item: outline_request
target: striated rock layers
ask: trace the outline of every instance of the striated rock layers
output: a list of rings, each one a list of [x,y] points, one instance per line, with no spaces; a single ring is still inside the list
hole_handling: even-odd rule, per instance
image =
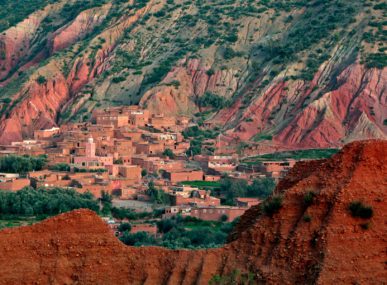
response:
[[[387,142],[379,140],[350,143],[332,159],[298,163],[278,185],[274,195],[283,195],[283,207],[272,217],[264,216],[258,206],[247,211],[229,238],[229,243],[219,249],[197,250],[169,250],[155,247],[143,248],[127,247],[117,240],[95,213],[88,210],[78,210],[51,218],[37,225],[15,229],[0,230],[0,276],[2,284],[194,284],[207,284],[214,274],[229,276],[235,268],[254,274],[259,282],[273,284],[335,284],[383,284],[387,281],[386,266],[387,230],[386,226],[387,192]],[[374,216],[366,220],[351,216],[347,206],[354,201],[361,201],[373,207]],[[304,194],[313,190],[317,195],[312,205],[305,207]],[[310,215],[311,222],[303,220],[304,215]],[[362,225],[368,222],[368,229]]]
[[[387,69],[379,70],[375,69],[367,70],[357,62],[350,65],[336,76],[328,68],[316,74],[314,79],[309,86],[294,84],[290,86],[285,82],[281,81],[269,87],[265,93],[253,102],[241,114],[239,102],[235,103],[232,107],[222,110],[214,120],[220,124],[235,123],[236,127],[229,133],[233,136],[245,141],[257,135],[257,127],[260,132],[274,134],[273,142],[278,144],[295,148],[304,148],[340,146],[342,141],[349,142],[368,138],[383,139],[387,138],[387,126],[384,122],[387,111],[387,82]],[[327,89],[317,93],[313,91],[324,78],[330,78],[331,82]]]

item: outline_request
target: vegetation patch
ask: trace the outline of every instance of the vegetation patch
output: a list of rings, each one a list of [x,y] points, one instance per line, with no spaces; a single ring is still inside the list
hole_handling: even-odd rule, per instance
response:
[[[321,159],[328,158],[337,153],[340,149],[306,149],[308,150],[285,151],[266,154],[261,155],[251,158],[247,159],[242,162],[249,164],[254,164],[258,163],[262,161],[280,161],[288,159],[300,160],[303,159]]]
[[[312,218],[313,217],[309,215],[305,215],[304,217],[303,215],[303,220],[306,222],[311,222]]]
[[[44,188],[34,189],[30,187],[24,187],[22,190],[14,192],[0,190],[0,215],[9,215],[9,214],[26,216],[43,215],[57,215],[57,214],[81,208],[87,208],[95,211],[99,211],[99,205],[93,198],[92,194],[88,192],[81,194],[72,189],[55,188],[50,190]]]
[[[211,285],[215,285],[238,284],[244,284],[248,285],[257,284],[255,281],[255,274],[250,272],[243,272],[238,269],[234,269],[231,275],[230,276],[226,276],[214,274],[210,280],[209,279],[209,284]]]
[[[283,197],[281,196],[273,196],[271,200],[267,201],[263,204],[263,208],[262,208],[265,215],[268,216],[272,217],[275,214],[279,212],[279,211],[283,206]]]
[[[373,209],[371,206],[367,206],[362,202],[357,201],[355,202],[351,202],[348,208],[351,213],[352,216],[355,217],[359,217],[363,219],[368,219],[373,217]]]
[[[220,182],[220,187],[213,189],[211,194],[218,197],[222,197],[221,200],[223,205],[234,205],[235,198],[241,197],[245,197],[258,198],[262,200],[267,198],[270,194],[271,195],[276,185],[276,184],[273,178],[261,178],[253,180],[252,184],[248,185],[246,181],[233,181],[228,177],[224,177]]]
[[[222,246],[226,241],[228,235],[232,230],[237,222],[237,219],[231,223],[216,222],[210,221],[204,221],[191,216],[183,217],[179,215],[156,222],[158,230],[162,235],[161,238],[146,232],[131,233],[130,231],[124,231],[121,236],[120,239],[124,244],[138,247],[143,246],[160,246],[172,249],[185,248],[189,249],[214,248]]]
[[[178,183],[181,185],[187,185],[195,187],[219,187],[221,185],[220,182],[214,181],[183,181]]]
[[[38,157],[26,155],[21,156],[12,155],[8,156],[4,156],[0,158],[0,172],[14,173],[25,174],[31,171],[38,171],[42,169],[48,161],[48,160],[46,155],[39,155]]]
[[[370,227],[370,223],[366,222],[368,223],[361,223],[360,225],[363,230],[368,230]]]
[[[308,191],[305,195],[304,193],[303,199],[303,203],[305,207],[306,208],[310,206],[314,203],[316,196],[317,198],[317,193],[313,191]]]

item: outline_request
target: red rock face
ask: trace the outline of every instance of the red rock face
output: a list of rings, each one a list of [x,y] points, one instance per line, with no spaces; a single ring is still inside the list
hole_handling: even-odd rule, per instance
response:
[[[331,92],[325,94],[318,100],[314,102],[297,115],[289,124],[275,136],[275,140],[287,144],[312,147],[328,147],[336,144],[350,136],[354,139],[363,139],[368,137],[381,138],[385,138],[387,134],[386,126],[383,125],[383,119],[387,111],[387,74],[386,70],[365,70],[360,64],[353,64],[343,71],[337,78],[339,88]],[[362,125],[360,119],[363,113],[367,117],[368,123]]]
[[[52,54],[58,51],[66,48],[72,44],[81,40],[87,35],[92,32],[95,27],[102,23],[106,16],[108,9],[104,9],[101,11],[98,9],[90,9],[92,10],[87,10],[79,14],[72,22],[53,33],[50,37],[49,41],[50,49],[50,53]]]
[[[45,64],[38,68],[37,64],[45,59],[56,66],[68,83],[68,89],[60,98],[68,97],[68,102],[60,112],[70,111],[76,113],[78,104],[84,104],[86,108],[92,109],[94,103],[77,100],[77,93],[86,85],[90,85],[101,100],[111,95],[108,90],[112,91],[115,102],[137,102],[139,95],[144,95],[139,103],[153,112],[171,115],[190,115],[201,111],[197,104],[204,93],[210,91],[235,102],[232,106],[212,114],[209,121],[224,127],[229,140],[251,140],[258,135],[274,135],[270,144],[284,148],[336,147],[354,140],[372,138],[387,138],[387,127],[383,121],[387,119],[386,70],[366,69],[358,62],[348,65],[347,57],[352,53],[351,48],[335,53],[339,61],[327,60],[316,74],[311,82],[293,79],[284,82],[285,77],[295,76],[303,64],[289,63],[279,75],[272,78],[271,82],[264,82],[272,68],[268,65],[255,68],[261,72],[256,76],[252,74],[253,63],[247,57],[255,40],[271,31],[262,18],[258,23],[250,19],[243,19],[234,51],[241,51],[244,55],[229,59],[222,58],[223,49],[216,44],[209,47],[200,46],[202,55],[185,58],[171,70],[159,85],[150,89],[141,82],[163,58],[152,58],[162,55],[167,47],[145,39],[149,32],[158,30],[149,17],[141,18],[146,14],[150,15],[163,6],[165,1],[158,3],[150,1],[140,10],[127,6],[127,10],[115,13],[111,0],[101,7],[85,10],[69,23],[64,19],[63,27],[44,35],[42,20],[60,10],[64,3],[60,1],[34,13],[26,20],[9,29],[0,35],[0,82],[0,88],[7,85],[10,79],[18,77],[18,71],[32,71],[36,67],[34,78],[41,70],[48,71]],[[141,53],[141,61],[147,62],[143,69],[144,76],[128,76],[131,72],[124,63],[114,61],[120,59],[118,50],[130,53],[134,51]],[[4,141],[23,138],[29,133],[16,125],[3,127],[7,135],[0,134]],[[129,84],[110,85],[111,77],[119,75],[120,63]],[[87,41],[77,44],[104,22],[105,27]],[[249,27],[257,24],[261,27],[252,29],[261,31],[249,40],[243,38],[253,31]],[[133,38],[136,33],[144,33],[143,24],[149,25],[141,41]],[[180,87],[170,86],[171,81],[179,81]],[[70,49],[57,53],[71,46],[76,54],[74,58]],[[14,99],[22,94],[8,94]],[[26,120],[27,127],[36,127]],[[141,19],[141,25],[131,26]],[[15,118],[8,123],[24,120]],[[26,109],[24,99],[19,103]],[[38,121],[47,121],[45,117],[41,119],[33,118]],[[295,13],[302,14],[308,7]],[[4,125],[5,118],[1,118],[0,124]],[[168,48],[178,44],[170,42]],[[151,68],[147,63],[154,63]],[[196,38],[202,40],[197,33]],[[105,22],[107,15],[110,20]]]
[[[236,90],[236,80],[230,72],[221,70],[210,76],[206,72],[209,68],[202,65],[200,60],[195,59],[190,61],[185,65],[180,65],[172,69],[163,80],[164,85],[153,88],[144,94],[140,101],[140,105],[146,106],[150,111],[158,113],[162,112],[171,115],[188,114],[192,114],[199,111],[197,104],[199,99],[207,90],[221,95],[226,96],[226,89]],[[171,86],[165,86],[175,80],[179,81],[180,85],[178,88]]]
[[[6,78],[10,71],[16,67],[20,62],[22,57],[28,56],[30,51],[31,43],[40,24],[41,18],[33,15],[27,19],[20,23],[15,27],[11,28],[0,35],[0,80]]]
[[[219,113],[214,120],[224,124],[236,121],[236,127],[230,132],[230,136],[246,140],[250,139],[258,133],[265,131],[274,135],[273,144],[296,148],[331,147],[341,145],[341,141],[350,141],[371,138],[387,138],[387,127],[382,123],[387,113],[387,74],[386,69],[382,70],[373,69],[368,70],[359,64],[354,63],[347,68],[337,77],[337,87],[332,91],[323,93],[311,101],[306,101],[310,95],[314,87],[320,79],[321,73],[316,74],[315,78],[308,88],[301,86],[297,87],[297,100],[292,102],[299,102],[291,105],[284,100],[289,97],[285,82],[280,82],[274,85],[260,97],[251,103],[246,110],[238,112],[239,107],[236,103],[230,108]],[[294,96],[286,100],[294,100]],[[246,121],[246,117],[253,120]],[[237,115],[242,112],[241,116]]]
[[[3,119],[0,125],[0,144],[8,144],[14,141],[21,141],[25,137],[32,137],[34,129],[49,128],[55,126],[58,112],[62,106],[69,98],[69,93],[67,84],[61,73],[57,73],[53,79],[44,84],[39,84],[36,82],[32,82],[23,89],[19,96],[23,97],[23,100],[10,112],[8,118]]]
[[[283,207],[272,217],[263,215],[259,206],[254,206],[244,214],[236,228],[229,238],[229,243],[219,249],[197,250],[169,250],[155,247],[143,248],[126,247],[115,238],[95,213],[87,210],[79,210],[60,215],[33,226],[0,230],[0,277],[5,284],[32,283],[133,284],[207,284],[214,274],[229,276],[235,268],[252,273],[258,282],[273,284],[354,284],[387,283],[385,272],[386,227],[387,187],[385,179],[387,175],[387,141],[373,140],[349,144],[330,159],[297,163],[275,190],[276,195],[283,195]],[[373,207],[374,214],[371,219],[364,220],[351,216],[347,206],[354,201],[361,201]],[[309,191],[314,191],[317,195],[311,206],[305,207],[303,195]],[[360,224],[369,222],[369,229],[363,229]],[[303,221],[306,214],[312,217],[310,222]]]
[[[36,83],[34,78],[29,82],[23,90],[14,96],[15,100],[20,97],[20,101],[16,106],[9,114],[0,118],[0,144],[8,144],[14,141],[20,141],[26,138],[31,138],[34,130],[56,126],[59,114],[66,102],[72,99],[76,92],[77,92],[91,80],[100,74],[104,70],[103,66],[104,60],[108,57],[124,30],[136,21],[148,7],[145,7],[133,15],[128,17],[120,25],[109,30],[104,31],[101,36],[108,39],[97,52],[92,65],[88,56],[77,58],[70,70],[66,78],[58,69],[55,60],[51,61],[47,66],[43,67],[43,74],[49,74],[47,83],[40,85]],[[96,14],[96,9],[87,10],[82,13],[73,21],[69,24],[55,32],[50,38],[49,43],[52,52],[65,48],[79,40],[92,31],[94,27],[102,22],[105,17],[109,7],[105,7]],[[15,28],[11,28],[7,33],[6,39],[2,40],[7,50],[16,49],[20,42],[13,44],[12,37],[16,37],[13,32]],[[10,65],[8,71],[14,67]],[[30,19],[35,19],[31,15]],[[8,74],[4,72],[4,77]],[[17,27],[25,24],[24,22]]]

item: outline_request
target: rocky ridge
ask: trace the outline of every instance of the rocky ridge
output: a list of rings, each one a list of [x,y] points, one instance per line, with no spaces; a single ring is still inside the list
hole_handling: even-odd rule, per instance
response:
[[[211,6],[198,2],[142,0],[122,1],[103,1],[91,0],[81,7],[77,1],[61,0],[31,14],[27,19],[4,31],[0,37],[0,86],[0,144],[31,137],[31,133],[22,129],[33,130],[70,121],[90,120],[90,110],[121,105],[139,104],[155,112],[162,111],[170,115],[192,115],[200,111],[200,97],[209,92],[221,96],[228,104],[205,115],[203,119],[223,129],[229,138],[259,142],[270,137],[273,144],[295,148],[336,147],[353,140],[387,137],[387,113],[385,52],[386,44],[383,35],[384,6],[371,2],[342,0],[340,5],[316,0],[304,5],[297,1],[267,1],[251,4],[245,0],[238,0],[227,2],[217,1]],[[38,105],[34,100],[46,101],[37,114],[28,106],[29,102]],[[52,93],[56,94],[58,109],[46,97]],[[59,79],[66,88],[54,89]],[[36,80],[42,75],[43,81],[36,87]],[[37,91],[41,94],[39,99],[34,95]],[[28,113],[24,118],[18,113]]]

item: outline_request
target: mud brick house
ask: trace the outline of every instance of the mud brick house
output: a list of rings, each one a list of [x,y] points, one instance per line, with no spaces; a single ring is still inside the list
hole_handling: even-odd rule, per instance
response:
[[[112,184],[108,181],[103,181],[97,184],[95,183],[85,184],[80,184],[83,186],[79,187],[76,187],[75,190],[80,193],[90,192],[90,193],[94,195],[94,198],[101,198],[101,194],[103,190],[104,191],[110,194],[112,193]]]
[[[87,125],[87,123],[75,123],[71,124],[61,124],[60,128],[62,133],[66,133],[72,131],[80,131],[86,129]]]
[[[287,160],[289,161],[264,161],[259,164],[258,165],[258,171],[262,173],[268,177],[279,178],[284,176],[288,170],[292,168],[296,162],[297,161],[291,160]]]
[[[219,173],[235,171],[237,167],[237,164],[233,163],[229,163],[213,162],[209,161],[211,162],[208,162],[208,170],[212,171],[212,173]]]
[[[148,110],[134,110],[130,112],[129,117],[129,125],[137,127],[144,126],[149,123],[149,117],[150,115]]]
[[[138,232],[143,231],[156,235],[157,233],[157,227],[156,225],[148,224],[131,224],[131,233],[135,233]]]
[[[200,219],[204,220],[221,221],[223,217],[221,216],[227,216],[227,222],[231,222],[232,221],[236,218],[244,214],[244,213],[248,208],[231,207],[223,206],[220,206],[216,207],[203,207],[191,209],[190,217],[191,216]]]
[[[190,143],[188,142],[179,142],[174,144],[172,149],[174,154],[182,154],[186,152],[190,146]]]
[[[174,117],[166,117],[162,114],[152,114],[152,116],[149,120],[149,125],[153,126],[154,128],[161,129],[163,128],[168,129],[176,125],[176,121]]]
[[[165,208],[165,212],[162,217],[163,219],[174,216],[178,214],[180,214],[184,216],[190,216],[191,209],[192,207],[184,205],[180,206],[175,206],[167,207]]]
[[[128,139],[134,142],[138,142],[142,140],[142,138],[143,132],[136,129],[134,129],[130,127],[120,127],[122,128],[115,129],[114,132],[114,136],[115,138]]]
[[[139,192],[139,189],[136,187],[125,187],[120,190],[120,199],[136,200],[134,199],[136,199]]]
[[[47,166],[51,166],[59,163],[63,163],[70,164],[71,162],[71,157],[68,155],[59,154],[55,153],[46,153],[48,158],[48,161]]]
[[[204,172],[201,170],[196,170],[183,169],[179,170],[168,170],[164,172],[163,177],[175,183],[185,181],[202,181],[204,178]]]
[[[114,144],[113,152],[117,152],[120,155],[126,155],[135,154],[136,150],[136,147],[134,146],[132,141],[128,140],[116,140],[115,139]]]
[[[185,205],[196,206],[216,206],[220,205],[220,199],[213,197],[210,196],[205,198],[195,197],[189,197],[187,198],[183,196],[176,194],[172,194],[171,197],[171,204],[177,206]]]
[[[163,160],[159,162],[158,167],[159,170],[170,170],[172,171],[178,169],[183,169],[184,167],[185,161],[181,160]]]
[[[44,180],[42,181],[37,181],[35,185],[36,185],[36,188],[47,187],[45,188],[63,187],[63,188],[68,187],[72,187],[72,181],[70,180]]]
[[[134,165],[120,165],[119,168],[119,175],[126,178],[134,180],[140,182],[141,180],[141,173],[142,169],[138,166]]]
[[[124,165],[131,165],[132,163],[132,156],[130,155],[119,155],[119,157]]]
[[[41,180],[52,174],[53,172],[49,170],[45,169],[44,170],[36,171],[29,172],[27,176],[30,178],[34,178],[40,180]]]
[[[125,114],[103,114],[101,115],[97,115],[96,118],[96,123],[99,125],[110,125],[115,127],[128,126],[129,116]]]
[[[95,125],[91,125],[87,128],[89,132],[94,133],[109,132],[109,133],[113,131],[114,132],[115,127],[112,125],[107,125],[93,124]]]
[[[221,179],[221,175],[205,175],[205,179],[203,180],[208,181],[214,182],[222,180]]]
[[[206,170],[210,168],[214,169],[216,171],[228,171],[232,171],[236,169],[235,158],[236,157],[230,156],[214,156],[196,155],[193,160],[200,162],[202,168]]]
[[[1,177],[1,173],[0,176],[0,188],[1,190],[10,191],[17,191],[22,189],[22,188],[30,186],[30,179],[26,178],[17,178],[13,177],[11,178]]]
[[[1,149],[5,155],[8,151],[8,154],[13,154],[22,155],[27,154],[33,156],[37,156],[41,154],[44,154],[45,152],[43,148],[48,146],[50,143],[46,141],[28,140],[24,140],[20,142],[12,142],[11,145],[5,145],[1,146]]]
[[[149,172],[153,172],[158,170],[156,164],[153,162],[157,162],[161,159],[157,157],[153,157],[141,156],[142,157],[137,156],[136,157],[132,157],[132,164],[134,165],[138,165],[140,168],[145,169]]]
[[[210,191],[202,190],[195,188],[183,186],[181,187],[174,187],[172,191],[169,195],[170,196],[171,204],[175,206],[187,205],[196,206],[215,206],[220,205],[220,199],[210,196]]]
[[[165,148],[163,143],[137,143],[136,146],[136,154],[148,154],[146,155],[161,153],[163,152]]]
[[[191,120],[191,118],[187,117],[176,117],[176,124],[182,126],[186,127],[190,122]]]
[[[239,198],[241,197],[234,199],[234,202],[235,206],[240,207],[248,207],[248,208],[252,206],[260,204],[262,201],[258,198]]]
[[[34,138],[37,139],[43,139],[52,137],[52,136],[60,134],[61,130],[61,129],[57,127],[54,127],[50,129],[39,130],[35,130],[34,133]]]

